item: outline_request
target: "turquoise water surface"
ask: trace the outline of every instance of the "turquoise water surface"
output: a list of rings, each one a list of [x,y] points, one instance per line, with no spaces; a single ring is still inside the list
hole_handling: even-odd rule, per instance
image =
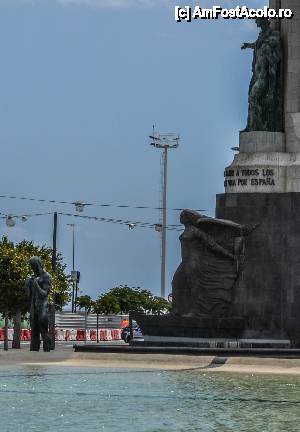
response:
[[[73,431],[136,432],[190,432],[194,431],[213,432],[244,432],[300,432],[300,378],[288,377],[252,375],[238,375],[214,373],[209,374],[202,371],[153,371],[47,367],[41,366],[5,368],[0,369],[1,432],[49,431],[54,432]]]

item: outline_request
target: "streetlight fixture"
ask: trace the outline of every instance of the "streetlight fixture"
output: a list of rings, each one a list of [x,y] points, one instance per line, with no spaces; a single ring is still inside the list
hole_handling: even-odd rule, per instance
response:
[[[16,221],[14,219],[12,215],[8,215],[6,219],[6,225],[10,228],[14,227],[16,225]]]
[[[81,213],[84,211],[85,206],[84,202],[80,201],[77,201],[74,203],[76,212]]]

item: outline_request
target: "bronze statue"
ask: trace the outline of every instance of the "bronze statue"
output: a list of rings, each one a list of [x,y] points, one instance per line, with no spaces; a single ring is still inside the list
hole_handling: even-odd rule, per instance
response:
[[[246,226],[237,224],[231,221],[212,218],[204,216],[194,211],[184,210],[181,215],[181,221],[185,226],[185,230],[180,237],[182,248],[182,261],[173,278],[173,314],[183,316],[198,316],[221,317],[229,315],[234,295],[234,291],[238,286],[239,279],[242,273],[245,253],[245,237],[249,235],[256,226]]]
[[[280,32],[270,28],[270,21],[264,18],[256,19],[256,24],[261,30],[257,41],[253,43],[243,43],[242,49],[250,48],[254,50],[252,70],[253,74],[250,85],[248,98],[249,102],[248,122],[245,131],[258,131],[283,132],[283,88],[281,67],[282,57],[282,46]]]
[[[30,259],[30,265],[33,271],[33,275],[26,280],[25,287],[26,291],[30,299],[31,304],[30,311],[31,333],[32,331],[30,349],[32,351],[39,351],[40,347],[40,335],[42,336],[43,344],[43,349],[46,353],[50,351],[51,341],[48,332],[48,295],[51,288],[51,276],[43,268],[42,262],[40,258],[35,256]]]

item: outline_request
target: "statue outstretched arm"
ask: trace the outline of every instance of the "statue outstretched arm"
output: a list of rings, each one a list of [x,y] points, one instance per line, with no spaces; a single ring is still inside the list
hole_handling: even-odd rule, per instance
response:
[[[208,247],[212,250],[220,254],[229,259],[234,260],[236,259],[235,255],[232,254],[214,240],[213,237],[199,229],[193,226],[193,230],[191,234],[198,238],[205,243],[207,247]]]
[[[244,43],[241,47],[242,50],[250,48],[248,49],[255,49],[255,45],[257,44],[253,43]]]

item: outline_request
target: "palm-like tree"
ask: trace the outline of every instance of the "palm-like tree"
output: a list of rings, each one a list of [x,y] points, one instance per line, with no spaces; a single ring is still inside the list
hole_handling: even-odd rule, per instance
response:
[[[90,296],[86,295],[85,295],[77,298],[76,304],[79,308],[80,309],[84,309],[85,311],[85,342],[86,344],[87,336],[87,321],[88,315],[92,309],[94,305],[94,302]]]

